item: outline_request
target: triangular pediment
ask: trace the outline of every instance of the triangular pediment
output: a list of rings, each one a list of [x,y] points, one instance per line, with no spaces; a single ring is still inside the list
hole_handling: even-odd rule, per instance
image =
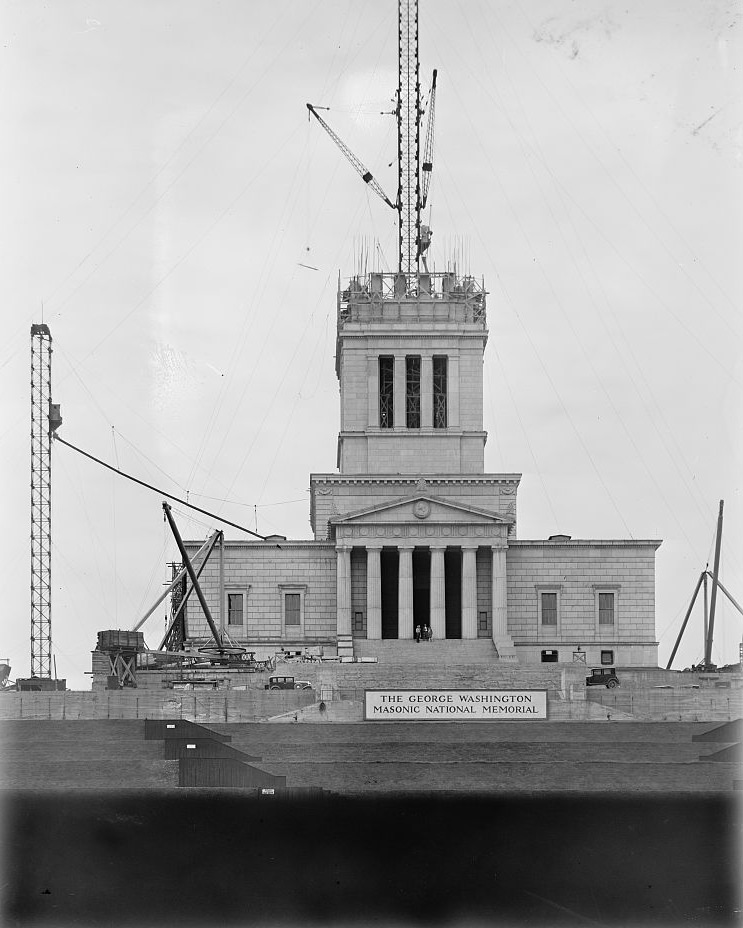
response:
[[[509,526],[513,523],[512,519],[465,504],[426,495],[417,495],[413,497],[392,501],[346,514],[333,516],[329,521],[334,526],[350,525],[419,524],[439,524],[486,525],[501,524]]]

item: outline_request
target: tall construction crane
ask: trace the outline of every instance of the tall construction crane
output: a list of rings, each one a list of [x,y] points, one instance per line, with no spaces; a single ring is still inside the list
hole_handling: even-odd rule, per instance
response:
[[[51,572],[51,507],[52,503],[51,450],[52,437],[62,422],[59,407],[51,402],[51,384],[52,337],[48,326],[42,323],[31,326],[31,678],[52,679],[51,605],[52,595]]]
[[[428,120],[422,173],[420,159],[422,107],[419,74],[418,33],[418,0],[398,0],[398,83],[395,112],[397,123],[398,157],[398,189],[395,203],[388,197],[374,177],[318,113],[316,107],[307,102],[307,109],[320,123],[362,178],[386,204],[398,212],[398,270],[406,276],[408,286],[417,286],[417,276],[421,262],[430,243],[431,230],[421,224],[421,213],[427,200],[433,164],[433,133],[435,110],[435,93],[437,73],[434,69],[428,108]]]

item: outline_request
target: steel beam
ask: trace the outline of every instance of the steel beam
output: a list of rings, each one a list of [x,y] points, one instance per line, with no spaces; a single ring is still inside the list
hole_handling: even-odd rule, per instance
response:
[[[171,506],[166,502],[162,503],[164,512],[174,536],[183,561],[195,590],[206,619],[218,648],[222,645],[218,630],[215,625],[210,611],[192,564],[187,553],[181,537],[171,513]]]

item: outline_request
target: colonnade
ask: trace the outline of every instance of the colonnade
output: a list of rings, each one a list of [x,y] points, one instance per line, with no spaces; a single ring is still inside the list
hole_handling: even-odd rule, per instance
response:
[[[461,608],[461,639],[476,639],[478,635],[476,552],[480,544],[460,544],[462,552]],[[365,545],[367,560],[366,616],[367,639],[382,639],[382,580],[381,561],[382,545]],[[413,545],[398,545],[398,639],[409,639],[413,637]],[[445,592],[445,546],[430,546],[430,625],[435,641],[446,638]],[[506,545],[490,545],[492,552],[492,636],[494,641],[507,639]],[[350,636],[352,631],[351,564],[352,545],[337,545],[337,626],[339,636]]]

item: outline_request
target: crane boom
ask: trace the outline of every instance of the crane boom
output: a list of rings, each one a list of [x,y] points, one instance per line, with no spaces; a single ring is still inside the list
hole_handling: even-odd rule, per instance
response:
[[[308,110],[319,122],[357,172],[375,193],[389,206],[394,210],[396,207],[387,196],[372,174],[354,154],[342,140],[320,116],[311,103],[306,104]]]
[[[428,107],[428,113],[426,134],[423,157],[421,168],[422,176],[422,186],[421,209],[425,208],[427,201],[430,186],[433,164],[434,136],[437,71],[434,68]]]

